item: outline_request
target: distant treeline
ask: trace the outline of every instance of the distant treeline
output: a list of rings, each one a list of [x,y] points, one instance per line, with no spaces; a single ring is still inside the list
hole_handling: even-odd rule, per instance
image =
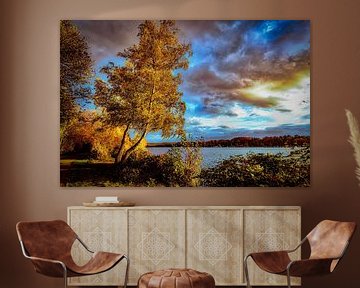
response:
[[[174,142],[152,143],[148,143],[147,147],[181,147],[187,145],[191,146],[206,147],[296,147],[305,147],[310,145],[310,136],[301,136],[297,135],[293,136],[287,135],[282,136],[270,136],[261,138],[249,137],[237,137],[230,139],[226,140],[222,139],[218,140],[204,140],[185,142]]]

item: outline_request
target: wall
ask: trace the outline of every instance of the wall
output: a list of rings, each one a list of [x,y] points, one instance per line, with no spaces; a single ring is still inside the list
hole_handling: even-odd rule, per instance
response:
[[[360,119],[360,39],[359,35],[360,21],[360,1],[282,0],[236,0],[163,0],[114,0],[67,0],[61,1],[39,0],[5,0],[0,3],[1,55],[0,125],[1,139],[0,182],[1,188],[0,253],[1,257],[0,282],[1,287],[62,287],[62,281],[34,274],[31,265],[22,258],[15,232],[15,223],[20,220],[65,219],[67,206],[80,204],[91,199],[96,195],[118,195],[121,199],[134,201],[140,205],[301,205],[303,209],[303,234],[310,230],[314,224],[325,218],[344,220],[354,220],[360,223],[360,190],[354,175],[355,164],[350,146],[347,141],[348,133],[344,108],[350,108]],[[312,188],[281,188],[169,189],[165,188],[143,189],[138,188],[126,189],[71,189],[59,188],[59,19],[73,19],[225,19],[312,19],[312,85],[311,89],[312,129]],[[345,282],[349,288],[358,286],[356,282],[360,255],[360,237],[356,234],[348,254],[334,275],[322,278],[310,278],[303,281],[303,287],[342,287]]]

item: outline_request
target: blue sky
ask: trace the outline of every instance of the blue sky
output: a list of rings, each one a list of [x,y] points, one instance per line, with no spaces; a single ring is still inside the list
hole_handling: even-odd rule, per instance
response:
[[[191,43],[193,52],[188,71],[182,71],[184,82],[179,88],[183,93],[183,99],[186,104],[185,125],[186,132],[194,138],[215,139],[230,139],[234,137],[247,136],[257,137],[287,135],[310,135],[310,21],[290,20],[275,20],[253,21],[246,20],[232,21],[220,21],[177,21],[180,40]],[[114,55],[137,42],[137,27],[140,21],[92,21],[73,21],[88,41],[95,66],[96,77],[101,77],[99,70],[110,61],[122,66],[124,60]],[[160,132],[147,135],[148,142],[173,141],[177,139],[162,139]]]

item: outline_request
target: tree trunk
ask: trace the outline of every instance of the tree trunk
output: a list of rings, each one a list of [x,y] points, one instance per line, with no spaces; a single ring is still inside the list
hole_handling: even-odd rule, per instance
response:
[[[142,134],[135,144],[133,145],[127,150],[123,153],[123,149],[125,141],[125,137],[129,128],[128,124],[124,133],[124,136],[122,140],[122,143],[118,151],[117,155],[115,159],[115,164],[117,164],[124,163],[134,151],[140,143],[147,133],[148,122],[147,124],[146,122],[145,128]],[[152,107],[153,97],[155,93],[155,83],[153,80],[152,92],[151,90],[151,95],[148,106],[148,112],[151,113]]]
[[[123,153],[126,139],[127,133],[129,129],[129,125],[127,125],[124,131],[123,136],[121,141],[120,146],[118,150],[117,154],[115,158],[115,164],[119,164],[120,163],[123,156]]]
[[[135,143],[135,144],[130,147],[126,152],[122,154],[122,157],[120,163],[124,163],[135,150],[138,146],[142,140],[145,136],[147,132],[147,131],[146,127],[145,129],[140,137]]]

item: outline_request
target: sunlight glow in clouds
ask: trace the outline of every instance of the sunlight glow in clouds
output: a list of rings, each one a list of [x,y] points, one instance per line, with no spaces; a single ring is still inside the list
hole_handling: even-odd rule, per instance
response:
[[[310,135],[310,21],[294,20],[282,20],[240,21],[176,21],[181,40],[191,43],[193,52],[188,71],[181,71],[184,81],[180,88],[183,93],[183,99],[186,104],[185,123],[186,132],[193,136],[208,139],[226,139],[242,136],[252,136],[257,137],[287,135]],[[100,69],[108,59],[121,66],[124,60],[114,55],[137,42],[137,27],[140,21],[115,21],[74,21],[88,41],[95,63],[96,77],[101,77]],[[148,142],[175,141],[178,139],[161,139],[160,133],[153,133],[147,136]]]

